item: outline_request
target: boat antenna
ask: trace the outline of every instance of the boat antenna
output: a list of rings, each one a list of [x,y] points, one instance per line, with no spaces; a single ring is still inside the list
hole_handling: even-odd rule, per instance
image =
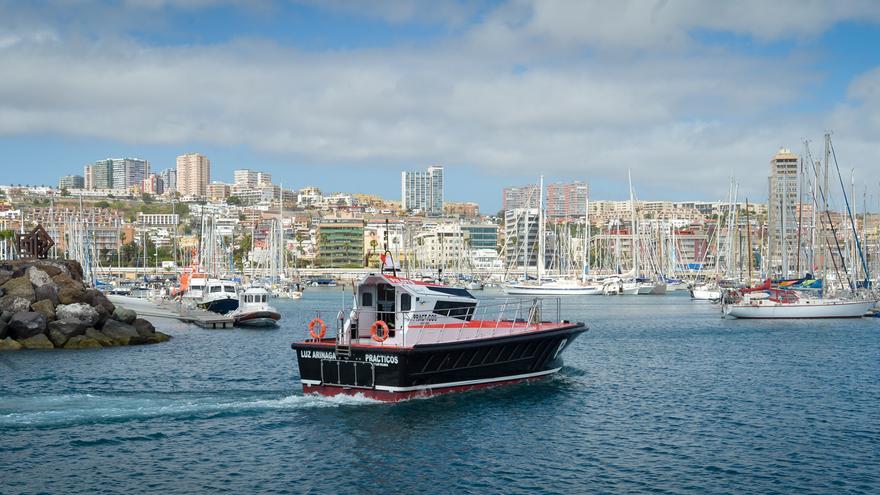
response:
[[[389,220],[386,216],[385,220],[384,243],[384,251],[380,261],[382,265],[380,269],[380,273],[386,272],[385,263],[386,258],[391,260],[391,268],[390,270],[395,278],[397,277],[396,267],[394,263],[393,255],[389,249]]]

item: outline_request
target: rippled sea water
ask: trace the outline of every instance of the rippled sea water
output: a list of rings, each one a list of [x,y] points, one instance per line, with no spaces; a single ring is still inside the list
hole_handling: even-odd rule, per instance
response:
[[[206,492],[259,493],[584,493],[880,493],[880,318],[836,321],[724,321],[715,305],[690,301],[686,295],[576,298],[563,301],[563,318],[585,321],[591,328],[565,354],[566,367],[556,377],[540,382],[389,404],[354,398],[321,398],[302,395],[291,341],[305,337],[307,322],[320,307],[331,320],[343,299],[341,289],[312,289],[301,300],[278,302],[285,319],[280,330],[207,330],[166,321],[157,327],[175,337],[170,343],[152,346],[72,351],[34,351],[0,354],[0,493],[183,493]],[[479,297],[503,297],[488,290]]]

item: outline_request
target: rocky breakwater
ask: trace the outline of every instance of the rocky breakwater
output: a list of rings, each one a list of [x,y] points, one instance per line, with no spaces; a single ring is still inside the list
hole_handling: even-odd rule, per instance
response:
[[[100,291],[84,286],[82,268],[77,261],[24,259],[10,261],[0,261],[0,350],[37,349],[76,349],[159,343],[169,340],[169,336],[156,330],[150,322],[139,318],[134,311],[116,307]]]

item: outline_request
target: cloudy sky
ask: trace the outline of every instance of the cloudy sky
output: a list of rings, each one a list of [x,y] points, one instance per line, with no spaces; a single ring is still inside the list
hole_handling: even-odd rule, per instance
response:
[[[447,200],[480,202],[485,212],[500,207],[500,188],[537,180],[589,180],[596,200],[626,197],[626,170],[630,168],[641,199],[723,199],[732,175],[740,182],[740,195],[765,201],[768,160],[781,145],[802,153],[805,138],[819,157],[823,132],[831,129],[842,168],[852,169],[876,198],[880,133],[880,3],[875,1],[745,0],[739,2],[536,0],[491,1],[399,0],[368,2],[341,0],[289,1],[139,0],[96,2],[86,0],[0,1],[0,183],[55,183],[59,175],[82,172],[83,164],[112,155],[148,158],[156,170],[173,166],[176,154],[200,150],[212,160],[212,180],[230,181],[233,168],[267,169],[288,188],[316,185],[327,191],[375,192],[396,200],[399,196],[399,171],[439,164],[447,166]]]

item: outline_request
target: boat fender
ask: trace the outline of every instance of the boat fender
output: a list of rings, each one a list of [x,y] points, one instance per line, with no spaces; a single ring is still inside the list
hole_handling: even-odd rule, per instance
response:
[[[384,342],[389,336],[390,331],[388,326],[383,320],[378,320],[372,324],[370,328],[370,331],[372,339],[377,342]],[[378,330],[381,326],[383,332],[379,333]]]
[[[316,317],[310,321],[308,326],[309,332],[312,338],[317,339],[321,339],[325,336],[327,327],[323,320]],[[315,326],[320,325],[320,332],[315,334]]]

